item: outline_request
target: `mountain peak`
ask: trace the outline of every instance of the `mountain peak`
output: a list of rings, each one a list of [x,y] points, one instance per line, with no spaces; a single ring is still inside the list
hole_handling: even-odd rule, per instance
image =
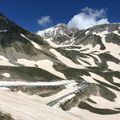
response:
[[[60,23],[58,24],[54,27],[66,28],[67,26],[67,25],[63,23]]]
[[[74,33],[72,31],[66,24],[60,23],[61,24],[57,24],[56,26],[46,29],[38,31],[38,33],[37,34],[45,38],[57,37],[66,35]]]

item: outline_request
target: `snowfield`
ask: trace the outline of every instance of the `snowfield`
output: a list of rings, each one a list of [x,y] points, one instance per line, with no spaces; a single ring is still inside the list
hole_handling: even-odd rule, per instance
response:
[[[14,93],[7,90],[0,90],[0,111],[7,113],[10,113],[12,117],[16,120],[81,120],[81,119],[71,115],[61,110],[54,108],[52,108],[46,105],[41,102],[40,98],[36,99],[38,98],[35,99],[27,95],[20,93]]]
[[[115,120],[119,120],[120,116],[120,114],[112,115],[102,115],[93,113],[87,110],[80,109],[76,107],[74,108],[72,108],[68,113],[72,115],[82,119],[83,120],[111,120],[111,119]]]
[[[29,82],[15,81],[0,81],[0,88],[1,86],[3,87],[7,86],[5,87],[12,86],[56,86],[65,85],[77,83],[73,80],[69,81],[70,80],[62,80],[62,81],[48,82]]]

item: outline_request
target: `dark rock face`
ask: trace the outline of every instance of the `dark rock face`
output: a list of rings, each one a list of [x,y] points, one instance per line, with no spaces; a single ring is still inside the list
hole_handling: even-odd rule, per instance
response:
[[[120,36],[115,34],[116,33],[111,33],[107,35],[106,38],[106,42],[111,43],[113,43],[117,45],[120,45]]]
[[[5,114],[1,112],[0,113],[0,120],[14,120],[9,114]]]

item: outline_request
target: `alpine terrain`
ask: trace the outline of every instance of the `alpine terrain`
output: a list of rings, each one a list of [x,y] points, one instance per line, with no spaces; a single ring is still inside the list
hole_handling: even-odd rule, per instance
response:
[[[2,14],[0,14],[0,120],[111,120],[109,119],[119,120],[120,116],[120,24],[116,23],[99,25],[85,30],[81,30],[74,28],[70,28],[64,24],[59,24],[53,27],[40,31],[36,35],[26,30],[12,22]]]

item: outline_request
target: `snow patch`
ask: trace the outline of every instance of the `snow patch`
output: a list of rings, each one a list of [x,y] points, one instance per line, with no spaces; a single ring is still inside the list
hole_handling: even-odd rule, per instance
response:
[[[120,63],[118,64],[115,63],[110,61],[107,61],[108,69],[116,71],[120,71]]]
[[[98,84],[93,78],[94,77],[84,75],[83,76],[79,76],[89,83],[93,83]]]
[[[120,83],[120,79],[116,77],[113,77],[113,82],[116,83]]]
[[[0,30],[0,32],[7,32],[9,30]]]
[[[15,81],[0,81],[0,86],[4,87],[15,86],[59,86],[64,85],[65,86],[70,84],[74,84],[76,82],[73,80],[69,81],[71,80],[60,80],[62,81],[48,82],[29,82]]]
[[[90,31],[88,29],[85,33],[86,36]]]
[[[56,71],[53,67],[54,63],[52,61],[48,60],[42,60],[36,61],[30,60],[32,61],[25,59],[17,59],[17,63],[21,64],[22,65],[30,67],[34,67],[39,66],[37,67],[45,70],[55,75],[64,79],[66,79],[66,78],[63,73]]]
[[[120,35],[118,32],[119,31],[113,31],[113,33],[117,34],[119,37]]]
[[[30,41],[33,46],[37,49],[41,50],[43,48],[39,47],[41,46],[39,45],[25,36],[26,35],[21,34],[21,36]]]
[[[2,75],[7,78],[10,78],[10,74],[8,73],[3,73]]]
[[[85,67],[81,65],[77,64],[76,64],[69,59],[58,52],[54,49],[50,49],[50,53],[51,52],[62,62],[67,66],[71,67],[71,68],[84,69],[85,69]]]
[[[3,66],[17,66],[15,65],[11,63],[10,63],[8,59],[1,55],[0,56],[0,65]]]

